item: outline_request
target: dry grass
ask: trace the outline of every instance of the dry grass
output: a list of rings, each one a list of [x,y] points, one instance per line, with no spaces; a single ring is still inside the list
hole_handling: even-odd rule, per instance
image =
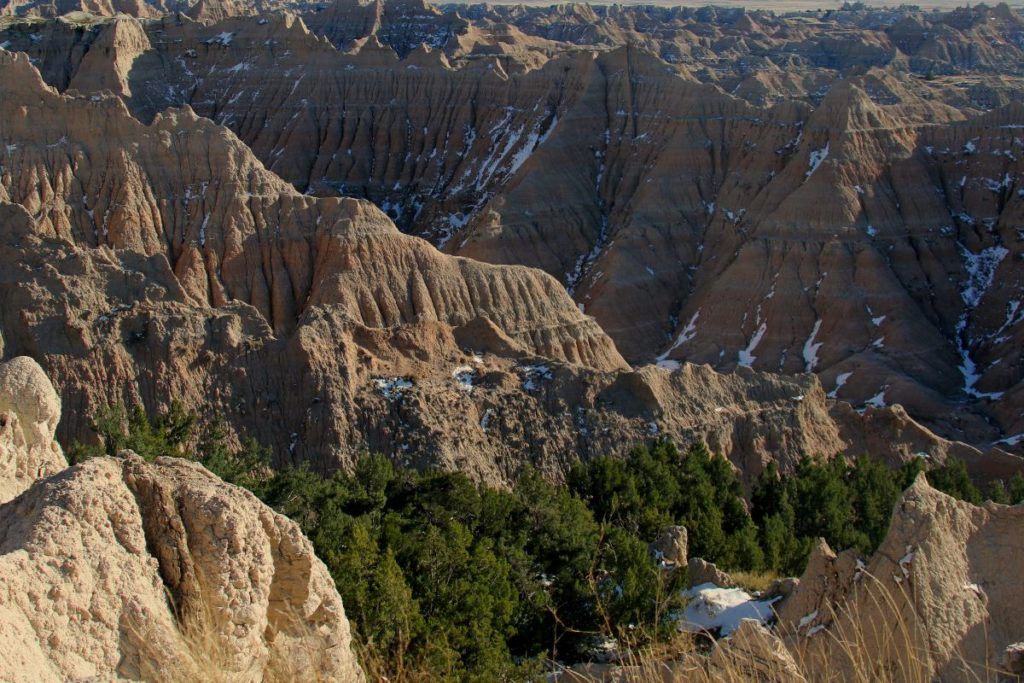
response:
[[[613,665],[585,665],[564,674],[560,680],[576,682],[609,681],[616,683],[732,683],[801,681],[805,683],[929,683],[937,678],[936,661],[944,658],[943,676],[978,683],[1011,679],[992,662],[969,661],[960,654],[953,654],[952,661],[931,649],[926,625],[919,616],[914,593],[903,584],[887,583],[864,574],[856,590],[844,604],[829,611],[826,628],[809,637],[806,633],[772,634],[750,640],[724,639],[709,648],[707,641],[689,634],[681,634],[671,642],[631,650],[621,663]]]
[[[171,619],[171,625],[151,623],[128,628],[137,646],[137,677],[142,680],[172,683],[258,683],[327,682],[324,671],[331,671],[323,637],[312,624],[296,615],[280,616],[277,632],[269,639],[267,653],[239,652],[223,634],[232,632],[237,626],[224,623],[225,613],[202,601],[193,601],[189,610],[179,619]]]
[[[801,681],[805,683],[930,683],[935,677],[936,653],[930,648],[927,630],[919,617],[914,593],[903,584],[894,584],[863,574],[857,588],[842,605],[829,610],[826,628],[808,637],[806,627],[802,633],[754,632],[753,637],[714,641],[706,634],[679,633],[667,641],[629,643],[620,636],[622,660],[614,664],[585,664],[561,673],[559,680],[570,682],[608,681],[618,683],[731,683]],[[322,681],[324,669],[322,639],[313,626],[296,617],[287,625],[290,636],[273,639],[268,656],[246,660],[246,653],[235,652],[221,635],[226,629],[209,605],[200,605],[170,631],[153,627],[135,632],[139,646],[139,678],[180,683],[196,681],[223,683]],[[449,678],[452,672],[437,669],[439,663],[401,663],[379,651],[372,643],[354,645],[368,681],[418,683]],[[954,673],[957,680],[984,682],[1002,680],[1002,673],[993,662],[972,662],[957,656],[945,666],[944,673]],[[745,576],[744,587],[765,586],[775,577],[768,575]]]
[[[735,571],[728,574],[738,586],[748,592],[763,592],[769,588],[772,582],[780,578],[779,574],[774,571],[757,572],[747,571]]]

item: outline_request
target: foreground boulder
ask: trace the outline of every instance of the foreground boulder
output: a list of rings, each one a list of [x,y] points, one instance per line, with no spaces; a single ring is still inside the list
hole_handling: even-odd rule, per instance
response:
[[[360,680],[362,676],[351,653],[349,625],[332,579],[295,523],[269,509],[247,491],[227,484],[197,464],[169,457],[148,463],[130,452],[123,458],[97,458],[36,483],[20,497],[0,507],[0,576],[0,679],[33,681],[96,678],[166,679],[198,679],[217,671],[295,680],[314,672],[328,680]]]
[[[730,575],[717,567],[714,563],[709,562],[701,558],[694,557],[689,559],[687,567],[688,574],[687,575],[688,585],[690,588],[706,584],[713,584],[720,587],[732,587],[737,585]]]
[[[117,458],[97,458],[68,469],[53,434],[60,416],[60,403],[44,372],[29,358],[16,358],[0,366],[0,584],[0,681],[133,680],[209,680],[226,675],[238,680],[313,680],[356,681],[364,678],[352,652],[349,625],[331,577],[296,524],[268,508],[251,493],[222,481],[197,463],[166,457],[149,464],[128,450]]]
[[[0,365],[0,503],[6,502],[26,489],[38,478],[55,474],[67,466],[59,446],[53,438],[60,416],[60,399],[41,367],[30,357],[17,357]]]
[[[788,638],[792,647],[803,651],[802,662],[811,670],[832,672],[844,680],[853,675],[896,680],[920,680],[934,677],[944,681],[989,680],[1024,632],[1024,588],[1018,569],[1024,566],[1024,505],[1010,506],[988,503],[978,507],[933,490],[922,473],[897,504],[888,535],[871,559],[858,560],[848,552],[835,556],[825,545],[814,552],[807,570],[792,594],[779,606],[779,631]]]

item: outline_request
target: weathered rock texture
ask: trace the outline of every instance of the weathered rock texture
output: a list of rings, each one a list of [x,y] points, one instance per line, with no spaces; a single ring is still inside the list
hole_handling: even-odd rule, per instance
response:
[[[55,391],[32,359],[17,358],[0,366],[0,409],[5,417],[3,455],[16,455],[11,478],[5,461],[0,526],[0,678],[9,681],[58,681],[91,679],[200,680],[233,672],[248,680],[307,680],[357,681],[363,678],[351,649],[349,626],[332,579],[295,523],[273,512],[248,492],[227,484],[195,463],[166,457],[149,464],[130,452],[119,458],[100,458],[60,471],[63,458],[52,438],[60,410]],[[32,484],[26,479],[32,472],[44,477]]]
[[[426,237],[446,251],[486,262],[535,266],[557,278],[632,363],[706,363],[724,372],[743,366],[769,372],[818,374],[828,393],[860,407],[898,404],[945,437],[1013,449],[1024,444],[1022,336],[1022,154],[1022,17],[1004,5],[926,14],[909,10],[856,10],[789,17],[735,10],[564,6],[553,8],[474,7],[442,10],[419,2],[339,2],[255,19],[240,8],[204,3],[188,16],[172,15],[144,25],[127,18],[85,27],[64,21],[12,25],[0,33],[0,42],[33,55],[48,82],[60,88],[115,91],[144,122],[182,104],[232,130],[268,168],[305,193],[369,198],[405,231]]]
[[[67,466],[61,448],[54,439],[61,412],[60,399],[41,367],[30,357],[16,357],[0,365],[0,505],[18,495],[38,479],[55,474]]]
[[[921,450],[939,460],[962,451],[986,463],[981,451],[940,439],[908,417],[888,420],[889,408],[858,413],[833,406],[812,374],[785,378],[740,368],[725,376],[706,366],[629,368],[598,323],[581,312],[554,278],[521,266],[494,266],[440,253],[423,240],[400,233],[384,214],[365,200],[304,196],[265,168],[229,130],[184,108],[161,112],[147,126],[131,116],[120,96],[58,94],[23,55],[0,54],[0,327],[10,354],[32,355],[52,374],[67,409],[58,431],[63,439],[88,438],[88,416],[99,406],[122,400],[156,410],[174,398],[206,415],[222,415],[237,435],[253,436],[273,447],[277,465],[308,461],[325,471],[347,464],[363,450],[381,451],[408,465],[453,467],[490,482],[509,482],[528,461],[557,480],[578,457],[619,451],[653,435],[705,440],[752,478],[773,458],[787,471],[802,455],[832,454],[869,443],[880,457],[901,461]],[[999,451],[1008,472],[1020,467],[1019,458]],[[892,438],[880,426],[891,422],[900,428]],[[137,35],[115,23],[103,29]]]
[[[687,579],[688,583],[691,588],[700,585],[710,583],[720,587],[730,587],[737,586],[729,574],[719,569],[716,565],[701,558],[694,557],[689,559],[687,567]]]
[[[1013,568],[1024,566],[1024,545],[1019,542],[1024,529],[1024,506],[1006,506],[990,503],[976,507],[931,489],[922,473],[897,504],[889,534],[874,555],[862,561],[849,551],[836,556],[825,546],[817,548],[801,581],[779,608],[780,630],[789,636],[794,647],[804,649],[809,670],[833,672],[844,678],[856,664],[864,675],[894,680],[919,680],[923,677],[946,681],[989,680],[1002,663],[1004,652],[1024,631],[1024,615],[1019,608],[1022,584]],[[836,644],[840,641],[858,644],[848,651]]]

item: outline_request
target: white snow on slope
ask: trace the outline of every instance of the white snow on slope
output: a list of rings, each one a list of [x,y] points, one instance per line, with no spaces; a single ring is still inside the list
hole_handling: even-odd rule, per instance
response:
[[[765,334],[767,327],[766,323],[762,322],[755,333],[750,339],[746,348],[738,352],[738,365],[743,367],[750,368],[756,359],[753,353]]]
[[[668,359],[668,356],[678,347],[694,338],[696,331],[696,324],[700,314],[699,308],[691,318],[687,324],[677,337],[673,344],[663,353],[657,357],[656,362],[658,367],[672,370],[680,369],[680,362]]]
[[[827,394],[827,398],[833,399],[837,398],[838,392],[841,388],[852,375],[852,372],[845,372],[838,375],[837,374],[835,388]]]
[[[803,358],[805,362],[805,372],[812,372],[818,363],[818,351],[824,342],[816,342],[815,339],[820,329],[822,321],[817,319],[810,335],[803,345]]]
[[[209,45],[215,44],[219,44],[223,46],[227,46],[231,44],[235,34],[231,32],[223,32],[204,42]]]
[[[829,155],[829,143],[827,143],[823,148],[811,151],[809,157],[809,168],[805,175],[808,179],[819,168],[821,164]]]
[[[960,245],[966,276],[961,286],[961,296],[965,304],[965,309],[961,315],[956,327],[958,351],[961,357],[960,371],[964,379],[964,392],[975,398],[997,400],[1002,397],[1002,392],[983,392],[974,387],[981,378],[981,373],[970,353],[970,346],[974,340],[968,338],[967,331],[969,316],[978,306],[986,293],[992,285],[997,268],[1009,252],[1004,246],[992,246],[975,253]]]
[[[883,408],[886,407],[885,396],[885,388],[883,388],[875,395],[864,403],[865,407]]]
[[[690,599],[682,614],[675,614],[680,631],[694,632],[719,630],[721,636],[728,636],[739,627],[741,620],[750,619],[765,622],[774,617],[771,605],[780,598],[769,600],[755,600],[751,595],[739,588],[722,588],[712,583],[706,583],[694,587],[683,593],[684,598]]]
[[[979,304],[986,291],[991,287],[997,267],[1010,252],[1003,246],[995,246],[984,249],[977,253],[971,252],[961,245],[961,252],[967,276],[962,285],[961,296],[964,302],[973,309]]]
[[[462,365],[455,368],[452,372],[452,376],[456,383],[458,389],[471,393],[474,387],[474,380],[476,373],[475,369],[467,365]]]
[[[379,377],[372,380],[374,384],[388,402],[396,400],[402,396],[404,392],[413,387],[413,383],[408,379],[400,377]]]

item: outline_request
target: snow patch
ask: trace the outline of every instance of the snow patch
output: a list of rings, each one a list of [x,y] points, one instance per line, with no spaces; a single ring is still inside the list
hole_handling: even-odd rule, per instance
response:
[[[468,393],[472,392],[474,388],[474,380],[476,373],[475,369],[468,365],[462,365],[455,368],[452,372],[452,376],[456,383],[457,388]]]
[[[677,337],[674,343],[663,353],[656,360],[657,366],[671,370],[679,369],[680,364],[676,361],[667,358],[676,348],[693,339],[696,333],[696,324],[700,314],[699,308],[693,315],[687,324]]]
[[[968,338],[967,329],[969,316],[978,306],[986,293],[992,285],[997,268],[1009,252],[1005,247],[999,245],[986,248],[975,254],[961,244],[960,248],[967,277],[961,284],[961,296],[965,306],[956,327],[956,338],[961,360],[960,370],[964,380],[964,393],[975,398],[997,400],[1002,396],[1002,392],[981,392],[974,387],[982,376],[970,353],[970,347],[974,340]]]
[[[739,588],[722,588],[712,583],[706,583],[694,587],[684,592],[682,597],[690,599],[682,613],[673,615],[678,622],[678,630],[689,632],[711,631],[718,630],[721,636],[728,636],[738,628],[743,619],[752,619],[763,623],[774,617],[771,606],[779,597],[768,600],[754,600],[751,595]]]
[[[885,395],[886,388],[882,388],[876,395],[866,401],[864,405],[865,407],[886,408]]]
[[[223,46],[229,46],[234,38],[235,34],[231,32],[223,32],[204,42],[208,45],[219,44]]]
[[[841,388],[853,374],[853,372],[845,372],[838,375],[837,374],[835,387],[825,396],[828,398],[833,399],[837,398],[838,392]]]
[[[413,387],[413,383],[409,379],[401,377],[379,377],[372,380],[374,384],[387,401],[394,401],[402,397],[405,392]]]
[[[803,346],[803,358],[805,362],[805,372],[812,372],[818,363],[818,351],[824,342],[816,342],[815,339],[820,329],[822,321],[819,318],[814,325],[810,335],[805,342]]]
[[[826,143],[824,147],[810,152],[809,157],[809,168],[805,175],[806,178],[811,177],[815,171],[819,168],[821,164],[829,155],[829,150],[830,144]]]
[[[961,296],[966,305],[972,308],[976,307],[992,283],[996,269],[1009,252],[1005,247],[995,246],[984,249],[976,254],[967,250],[964,246],[960,245],[961,252],[967,277],[962,285]]]
[[[738,352],[738,365],[747,368],[751,368],[756,359],[753,352],[761,341],[766,331],[767,327],[766,323],[762,322],[755,333],[750,339],[746,348]]]
[[[523,376],[523,388],[527,391],[534,391],[539,389],[541,380],[551,380],[553,375],[550,369],[547,365],[539,364],[534,365],[526,365],[517,367],[517,371]]]

